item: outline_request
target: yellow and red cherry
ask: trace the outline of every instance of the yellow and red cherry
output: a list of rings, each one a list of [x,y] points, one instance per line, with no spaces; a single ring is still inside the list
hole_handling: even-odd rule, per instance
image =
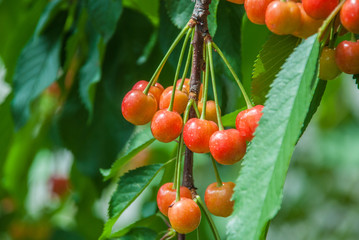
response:
[[[258,125],[258,123],[262,115],[263,105],[258,105],[254,107],[243,111],[242,111],[237,115],[236,120],[236,127],[237,129],[245,139],[246,141],[250,141],[253,139],[254,135],[253,135]]]
[[[216,106],[214,101],[210,100],[206,102],[206,118],[204,119],[212,121],[216,123],[218,122],[217,115]],[[198,103],[198,109],[201,114],[203,107],[203,102],[201,101],[199,102]]]
[[[161,94],[164,90],[163,86],[160,84],[156,82],[155,85],[150,87],[149,93],[151,93],[156,99],[157,103],[159,103]],[[139,90],[144,91],[148,84],[148,81],[142,80],[141,80],[134,85],[132,89],[135,90],[135,89]]]
[[[244,3],[244,7],[246,11],[247,16],[250,21],[256,24],[265,24],[265,14],[267,7],[273,0],[245,0]]]
[[[182,88],[183,90],[184,88],[187,92],[188,94],[190,90],[190,80],[189,78],[185,78]],[[183,79],[179,79],[178,81],[177,79],[176,88],[178,89],[182,80]]]
[[[129,122],[135,125],[143,125],[151,121],[152,117],[153,117],[157,110],[157,102],[154,96],[150,92],[147,96],[140,90],[130,90],[125,96],[123,100],[121,105],[122,113],[125,119]]]
[[[269,30],[276,34],[280,35],[284,35],[291,34],[299,28],[300,24],[300,10],[295,2],[283,2],[278,0],[270,3],[266,9],[265,18],[265,22]]]
[[[235,184],[232,182],[223,182],[221,186],[219,186],[216,182],[211,184],[207,187],[204,198],[205,202],[205,203],[208,209],[213,215],[223,217],[227,217],[231,215],[233,211],[234,202],[235,201],[231,200],[234,190]]]
[[[169,208],[168,213],[168,217],[171,225],[173,229],[175,229],[178,233],[185,234],[189,233],[195,230],[199,226],[201,218],[201,212],[199,207],[196,202],[189,198],[182,198],[171,206]]]
[[[340,12],[340,19],[343,26],[349,31],[353,33],[359,34],[359,0],[346,0]]]
[[[173,188],[173,182],[163,184],[158,191],[157,196],[157,205],[161,213],[162,213],[166,216],[168,216],[168,210],[170,205],[175,201],[176,197],[176,189]],[[183,197],[191,199],[192,197],[191,191],[187,188],[181,185],[180,190],[180,194],[181,198]]]
[[[359,39],[355,42],[347,41],[343,41],[340,43],[338,45],[335,52],[335,57],[336,63],[339,69],[343,72],[349,74],[359,74]]]
[[[158,140],[162,142],[167,143],[172,141],[176,139],[181,134],[183,125],[183,121],[182,118],[179,113],[172,111],[168,111],[167,109],[163,109],[156,112],[152,119],[151,126],[151,130],[154,137]]]
[[[304,10],[302,3],[297,3],[297,5],[299,8],[301,13],[300,16],[301,19],[299,28],[293,33],[294,36],[305,39],[311,36],[317,32],[318,32],[319,27],[322,25],[323,21],[322,19],[315,19],[309,16]]]
[[[185,111],[187,104],[188,100],[188,96],[187,91],[183,89],[182,91],[181,91],[177,89],[175,91],[175,95],[173,107],[173,111],[175,111],[181,114]],[[173,87],[171,86],[164,90],[161,96],[159,106],[160,109],[168,109],[168,108],[170,104],[172,92]]]
[[[236,163],[240,161],[244,156],[246,152],[246,140],[237,129],[229,129],[225,130],[215,131],[210,138],[209,143],[209,147],[211,154],[216,161],[221,164],[226,165],[231,165]]]
[[[331,48],[327,47],[324,47],[321,54],[319,61],[319,78],[323,80],[331,80],[336,78],[341,72],[336,63],[335,58],[335,50]]]
[[[211,136],[214,132],[218,131],[218,127],[216,123],[212,121],[199,119],[195,118],[191,118],[184,126],[183,131],[183,139],[186,146],[192,151],[196,153],[207,153],[210,151],[209,148],[209,140]]]
[[[303,7],[306,13],[310,16],[315,19],[326,19],[339,3],[339,0],[302,0]]]

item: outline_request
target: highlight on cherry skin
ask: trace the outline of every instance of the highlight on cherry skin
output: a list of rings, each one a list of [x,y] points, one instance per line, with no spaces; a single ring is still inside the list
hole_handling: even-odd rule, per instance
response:
[[[340,20],[343,26],[349,31],[353,33],[359,34],[359,0],[347,0],[343,5],[343,6],[340,12]]]
[[[349,74],[359,74],[359,40],[355,41],[357,42],[347,41],[343,41],[340,43],[338,45],[335,52],[335,57],[336,63],[339,69],[343,72]]]
[[[172,141],[176,139],[181,134],[183,125],[183,121],[181,115],[178,113],[173,111],[169,111],[164,109],[165,110],[160,110],[156,112],[152,119],[151,124],[151,131],[154,137],[158,140],[162,142],[167,143]]]
[[[141,90],[132,90],[127,93],[124,98],[122,102],[121,108],[123,116],[127,121],[135,125],[143,125],[151,121],[152,117],[153,117],[157,110],[157,102],[154,96],[150,93],[146,96]]]
[[[173,229],[175,229],[178,233],[185,234],[189,233],[195,230],[199,226],[201,219],[201,212],[199,207],[195,201],[189,198],[182,197],[179,201],[175,202],[169,207],[168,212],[168,217],[171,225]]]
[[[339,0],[302,0],[304,10],[305,10],[308,15],[315,19],[323,19],[327,18],[330,14],[336,7],[339,3]]]
[[[258,123],[262,115],[262,111],[264,107],[263,105],[256,105],[255,107],[242,111],[237,115],[236,120],[236,128],[241,134],[245,139],[246,141],[250,141],[253,139],[254,135],[253,135],[258,125]]]
[[[185,111],[187,105],[188,99],[188,94],[186,90],[184,89],[181,91],[177,89],[175,91],[174,103],[173,106],[173,110],[181,114]],[[161,95],[160,99],[159,108],[160,109],[168,109],[168,108],[170,104],[173,86],[170,86],[165,89]]]
[[[176,189],[173,188],[173,182],[168,182],[170,183],[166,183],[159,188],[157,195],[157,205],[161,213],[165,215],[166,216],[168,216],[168,210],[170,205],[175,201],[176,197]],[[180,190],[180,194],[181,198],[183,197],[192,199],[192,196],[191,191],[187,188],[181,185]]]
[[[211,135],[209,142],[210,151],[214,159],[219,163],[225,165],[231,165],[236,163],[240,161],[244,156],[246,152],[246,140],[237,129],[229,129],[225,130],[217,131]]]
[[[223,181],[222,186],[218,186],[218,182],[214,182],[208,186],[205,192],[205,196],[204,197],[205,203],[208,209],[213,215],[223,217],[227,217],[231,215],[233,211],[234,202],[235,201],[231,200],[234,190],[235,184],[232,182],[224,182]]]
[[[184,125],[183,132],[183,139],[186,146],[192,151],[196,153],[207,153],[210,151],[209,148],[209,140],[211,136],[214,132],[218,131],[218,127],[216,123],[212,121],[199,119],[197,118],[192,118]]]

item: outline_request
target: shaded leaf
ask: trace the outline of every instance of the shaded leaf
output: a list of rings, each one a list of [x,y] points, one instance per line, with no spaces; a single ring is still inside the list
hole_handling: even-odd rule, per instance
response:
[[[295,37],[291,35],[280,36],[275,34],[271,34],[269,38],[264,45],[257,58],[255,62],[253,71],[252,90],[252,99],[256,105],[263,105],[265,101],[271,85],[277,74],[280,70],[285,61],[299,43],[300,39]]]
[[[359,74],[355,74],[354,76],[353,74],[353,79],[354,79],[358,89],[359,89]]]
[[[237,114],[238,116],[238,113],[246,109],[246,107],[243,107],[243,108],[236,110],[223,116],[222,117],[222,123],[224,127],[230,127],[234,128],[237,126],[235,125]]]
[[[145,0],[147,1],[139,0],[123,0],[123,5],[124,7],[128,7],[133,9],[139,11],[148,17],[154,25],[158,25],[159,21],[159,1],[161,0]]]
[[[59,11],[62,4],[64,4],[64,1],[60,0],[53,0],[48,3],[41,16],[36,27],[34,35],[40,35],[42,31],[46,28],[47,24],[54,18]]]
[[[227,226],[228,239],[243,239],[254,240],[259,239],[266,226],[267,222],[274,217],[281,205],[283,187],[291,156],[299,136],[318,81],[315,73],[319,51],[319,44],[316,40],[316,36],[313,36],[300,44],[287,60],[273,83],[263,110],[263,115],[260,121],[253,140],[244,159],[240,174],[236,182],[235,194],[233,196],[236,202],[234,211]]]
[[[157,233],[154,231],[148,228],[132,228],[130,232],[126,234],[126,235],[115,239],[122,240],[155,240],[157,236]]]

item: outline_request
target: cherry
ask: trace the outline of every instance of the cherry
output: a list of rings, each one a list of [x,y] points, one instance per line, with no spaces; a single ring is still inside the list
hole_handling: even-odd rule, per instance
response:
[[[186,198],[185,197],[180,199],[180,201],[174,202],[174,204],[168,208],[168,215],[172,228],[176,230],[178,233],[185,234],[189,233],[193,231],[199,226],[201,218],[201,212],[199,206],[192,199]]]
[[[50,178],[49,182],[51,189],[52,194],[53,194],[59,197],[63,197],[64,196],[69,192],[70,188],[70,184],[68,178],[63,176],[57,176],[55,175]]]
[[[226,130],[217,131],[210,136],[209,145],[210,151],[215,160],[219,163],[226,165],[230,165],[235,163],[241,160],[244,156],[246,152],[246,141],[239,131],[235,129],[230,129]]]
[[[185,89],[187,92],[188,94],[190,90],[190,80],[189,78],[185,78],[184,85],[183,83],[182,89]],[[179,88],[180,84],[182,80],[183,79],[179,79],[178,81],[177,79],[176,88]]]
[[[358,42],[345,41],[341,41],[343,42],[339,43],[336,49],[335,56],[336,63],[338,67],[341,71],[346,73],[349,74],[358,74],[359,72],[359,40],[356,41]]]
[[[187,105],[188,99],[188,95],[186,91],[184,89],[181,91],[177,89],[175,91],[175,96],[174,101],[173,110],[181,114],[185,111]],[[173,87],[171,86],[164,90],[161,96],[159,106],[160,109],[166,109],[169,107],[171,99],[172,91]]]
[[[206,120],[209,120],[215,122],[216,124],[218,120],[217,118],[217,114],[215,102],[211,100],[210,100],[206,102]],[[203,104],[204,103],[200,101],[199,103],[198,101],[198,109],[200,113],[202,112]]]
[[[231,215],[233,211],[234,201],[230,200],[233,194],[235,185],[233,182],[226,182],[222,183],[222,186],[218,187],[218,185],[216,182],[209,185],[206,190],[204,199],[207,207],[210,212],[214,215],[216,216],[227,217]]]
[[[160,84],[156,82],[155,85],[150,87],[149,93],[151,93],[156,99],[157,103],[159,103],[161,94],[164,90],[163,86]],[[141,80],[134,85],[132,89],[135,90],[135,89],[139,90],[144,91],[148,84],[148,82],[144,80]]]
[[[183,133],[183,138],[184,142],[188,148],[192,151],[196,153],[206,153],[210,151],[209,148],[209,140],[211,136],[214,132],[218,131],[218,126],[213,121],[205,120],[195,118],[191,118],[184,126]]]
[[[244,3],[244,5],[248,19],[252,22],[256,24],[265,24],[265,14],[267,7],[272,0],[245,0]]]
[[[336,78],[341,72],[337,65],[335,61],[335,50],[331,48],[327,47],[324,47],[321,54],[319,62],[320,64],[319,74],[319,78],[323,80],[331,80]]]
[[[176,189],[173,188],[173,184],[171,181],[170,183],[166,183],[159,188],[157,195],[157,205],[160,211],[166,216],[168,216],[168,209],[171,204],[175,201],[176,197]],[[180,196],[183,197],[190,198],[191,200],[192,196],[191,191],[187,188],[181,185],[180,190]]]
[[[299,8],[301,13],[300,16],[301,19],[299,28],[293,33],[293,35],[302,38],[307,38],[310,36],[311,36],[316,33],[323,22],[324,21],[320,19],[320,20],[315,19],[309,16],[304,10],[302,3],[297,3],[297,5]]]
[[[262,115],[262,110],[264,106],[262,105],[258,105],[254,107],[243,111],[242,111],[237,115],[236,120],[236,127],[237,129],[246,140],[246,141],[250,141],[254,138],[253,134],[258,125],[258,123]]]
[[[296,3],[292,2],[272,1],[268,6],[266,10],[265,17],[265,22],[269,30],[279,35],[284,35],[292,33],[299,28],[300,24],[300,10]]]
[[[359,34],[359,0],[346,0],[341,10],[340,15],[340,19],[343,26],[349,31],[353,33]]]
[[[152,94],[145,95],[141,90],[130,90],[125,96],[122,102],[122,113],[125,119],[131,123],[135,125],[143,125],[151,121],[152,117],[156,113],[157,109],[157,102],[155,98]]]
[[[244,0],[227,0],[227,1],[238,4],[243,4],[244,2]]]
[[[152,119],[151,126],[151,130],[154,137],[158,140],[165,143],[170,142],[174,140],[180,135],[182,131],[183,123],[181,116],[177,112],[169,111],[166,109],[162,110],[160,110],[156,112]]]
[[[326,19],[339,3],[339,0],[302,0],[303,7],[306,13],[311,17],[315,19]]]

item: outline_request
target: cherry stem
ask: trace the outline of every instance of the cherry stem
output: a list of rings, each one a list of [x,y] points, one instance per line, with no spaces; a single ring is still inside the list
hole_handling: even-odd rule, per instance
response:
[[[220,237],[218,231],[208,210],[205,205],[202,201],[199,195],[196,195],[195,199],[194,200],[199,206],[205,214],[205,218],[206,217],[208,221],[214,236],[216,240],[220,240]]]
[[[337,6],[325,20],[322,25],[319,29],[317,38],[319,42],[328,27],[330,23],[334,18],[340,10],[342,7],[345,1],[346,0],[342,0]]]
[[[241,91],[245,101],[248,109],[252,108],[253,106],[246,92],[244,87],[238,77],[234,70],[227,59],[226,58],[223,53],[219,48],[213,41],[212,44],[217,53],[219,54],[224,62],[227,66],[235,80],[239,87]]]
[[[180,200],[180,178],[182,170],[182,161],[183,144],[184,146],[183,139],[183,134],[181,134],[180,139],[179,147],[178,152],[176,168],[177,172],[176,173],[176,192],[176,202]]]
[[[351,33],[351,41],[356,42],[357,41],[354,33]]]
[[[211,154],[211,158],[215,174],[217,183],[217,187],[221,187],[223,184],[223,183],[220,177],[217,166],[216,167],[216,162],[212,155]]]
[[[206,106],[208,93],[208,89],[209,71],[209,58],[208,51],[205,51],[206,48],[204,48],[205,53],[206,57],[205,55],[206,62],[205,60],[206,66],[204,80],[203,92],[202,103],[202,111],[201,118],[199,119],[204,120],[206,117]]]
[[[193,47],[192,43],[194,35],[194,31],[192,31],[191,42],[187,57],[185,66],[182,76],[180,84],[178,87],[179,90],[182,90],[183,86],[184,83],[188,72],[192,57],[193,53]]]
[[[174,100],[175,99],[176,85],[179,75],[180,70],[184,55],[186,49],[187,43],[192,32],[193,28],[190,28],[187,32],[185,39],[183,43],[183,44],[180,55],[177,65],[176,71],[173,83],[172,93],[170,103],[168,110],[171,111],[173,110]]]
[[[182,38],[190,27],[188,24],[182,29],[182,30],[176,38],[172,44],[162,60],[157,68],[148,84],[143,92],[147,95],[151,86],[156,82],[159,76],[164,65],[172,52]]]
[[[220,110],[218,102],[218,99],[216,87],[214,69],[213,65],[212,46],[212,41],[208,41],[207,44],[208,56],[209,60],[210,68],[212,83],[214,98],[216,107],[216,111],[218,123],[219,130],[224,130],[224,129],[221,118]]]

